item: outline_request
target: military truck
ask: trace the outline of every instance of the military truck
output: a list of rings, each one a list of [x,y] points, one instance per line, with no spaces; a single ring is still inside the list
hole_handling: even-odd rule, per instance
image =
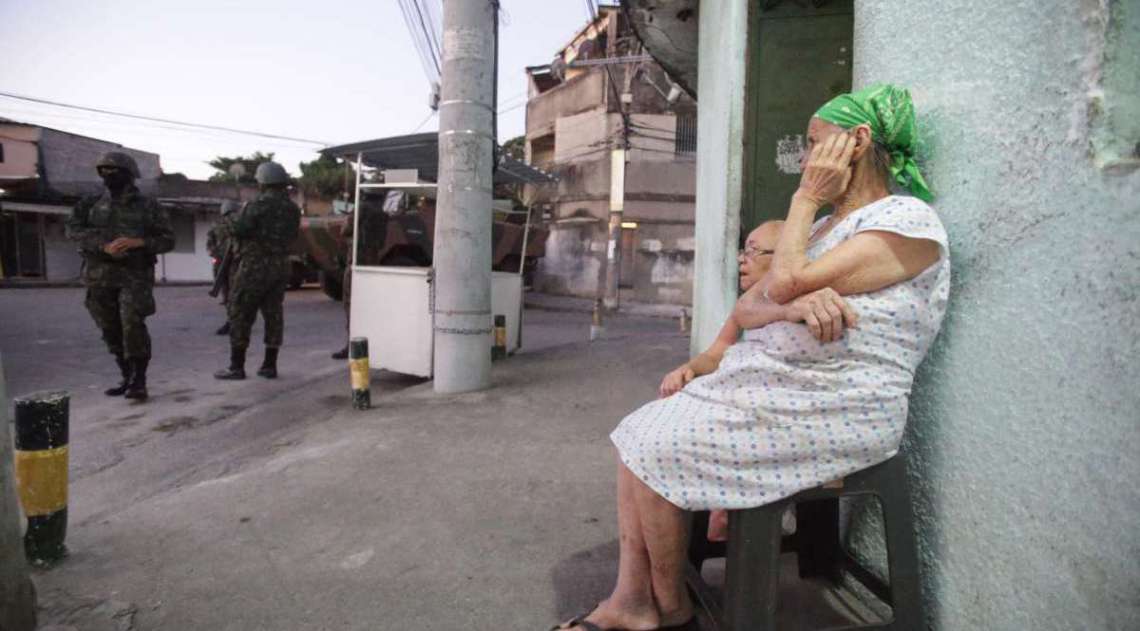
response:
[[[435,210],[432,204],[422,204],[418,207],[394,212],[380,212],[366,205],[361,220],[369,223],[361,231],[366,235],[381,235],[370,242],[366,240],[358,244],[358,265],[428,267],[432,263]],[[303,217],[299,237],[293,248],[295,259],[303,262],[305,267],[317,271],[321,288],[331,299],[340,300],[342,296],[342,280],[348,257],[347,243],[343,233],[346,223],[354,218],[350,215]],[[492,269],[498,271],[517,272],[522,261],[524,277],[530,275],[545,252],[545,243],[548,231],[531,225],[526,240],[525,262],[522,254],[525,226],[525,215],[499,213],[492,225]]]

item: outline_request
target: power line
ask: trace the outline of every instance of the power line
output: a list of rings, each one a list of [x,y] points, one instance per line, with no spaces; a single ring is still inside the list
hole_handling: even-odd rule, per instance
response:
[[[442,74],[440,62],[440,55],[437,49],[438,43],[435,39],[434,33],[428,27],[425,21],[419,0],[411,0],[411,3],[419,19],[420,26],[424,33],[430,55],[437,74]]]
[[[439,71],[429,50],[430,42],[425,40],[423,31],[417,26],[409,0],[398,0],[398,4],[404,17],[405,23],[426,76],[430,82],[436,82],[439,78]]]
[[[199,123],[195,123],[128,113],[98,108],[71,104],[18,94],[0,91],[0,96],[24,101],[44,104],[59,107],[141,120],[178,125],[189,127],[234,133],[273,139],[293,141],[324,146],[331,144],[329,142],[267,133]]]
[[[243,134],[160,124],[146,121],[120,120],[99,117],[81,113],[69,113],[15,109],[0,105],[0,115],[30,123],[46,120],[45,126],[61,127],[63,132],[86,134],[91,131],[71,132],[65,128],[77,125],[82,129],[98,128],[119,133],[127,129],[130,133],[167,138],[185,138],[189,135],[224,143],[251,142],[237,138]],[[298,141],[269,141],[261,140],[261,144],[285,148],[312,150],[312,143],[302,143]]]
[[[413,129],[411,133],[415,133],[419,131],[422,127],[436,115],[436,111],[432,111]]]

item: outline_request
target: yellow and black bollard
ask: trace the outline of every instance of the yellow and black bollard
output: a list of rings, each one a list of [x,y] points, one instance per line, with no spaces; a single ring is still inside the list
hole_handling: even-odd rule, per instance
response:
[[[370,373],[368,343],[367,338],[359,337],[350,339],[349,346],[349,362],[352,391],[352,407],[359,410],[369,409],[371,405],[370,390]]]
[[[505,315],[494,315],[494,343],[491,350],[492,361],[503,359],[507,356],[507,336]]]
[[[41,566],[53,563],[66,555],[65,539],[67,526],[69,414],[69,395],[61,390],[31,394],[14,400],[15,418],[15,464],[16,478],[20,499],[28,524],[24,539],[25,553],[30,563]]]

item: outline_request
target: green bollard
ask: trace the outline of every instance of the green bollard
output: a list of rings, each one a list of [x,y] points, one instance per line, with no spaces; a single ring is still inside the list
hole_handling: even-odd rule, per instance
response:
[[[370,389],[370,373],[368,343],[367,338],[358,337],[350,339],[349,348],[349,362],[352,391],[352,403],[354,409],[363,410],[371,408]]]
[[[494,344],[491,349],[492,361],[503,359],[507,356],[507,336],[505,315],[494,315]]]
[[[31,565],[46,566],[62,559],[67,553],[65,542],[67,525],[69,414],[69,395],[61,390],[32,394],[14,399],[15,419],[15,463],[17,485],[21,502],[28,524],[24,539],[25,554]]]

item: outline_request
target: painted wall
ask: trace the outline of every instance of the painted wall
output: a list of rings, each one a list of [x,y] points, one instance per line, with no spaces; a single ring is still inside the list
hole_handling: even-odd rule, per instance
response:
[[[0,146],[2,144],[3,158],[0,162],[0,181],[37,177],[38,157],[37,143],[40,136],[40,128],[22,125],[6,124],[0,123]]]
[[[892,81],[912,88],[923,130],[925,169],[937,197],[935,205],[950,232],[953,266],[951,309],[935,347],[920,370],[912,400],[908,445],[918,497],[920,536],[933,628],[944,630],[1122,630],[1140,627],[1140,382],[1140,172],[1136,172],[1136,119],[1138,92],[1125,86],[1140,77],[1138,4],[1129,0],[1013,0],[1009,2],[911,0],[856,3],[855,85]]]
[[[65,282],[79,280],[83,262],[74,242],[67,238],[65,231],[66,216],[56,215],[51,215],[45,218],[45,226],[43,242],[47,280]]]
[[[190,213],[186,211],[176,211],[190,216],[193,221],[192,228],[193,244],[179,244],[174,251],[158,256],[159,260],[156,266],[156,277],[161,281],[190,282],[213,282],[212,263],[206,245],[209,230],[217,220],[217,213]],[[175,235],[181,238],[184,235]]]

